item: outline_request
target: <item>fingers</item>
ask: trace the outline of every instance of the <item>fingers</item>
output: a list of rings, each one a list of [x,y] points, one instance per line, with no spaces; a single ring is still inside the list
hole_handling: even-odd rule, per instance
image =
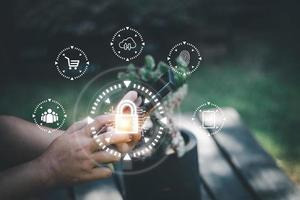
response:
[[[141,132],[138,132],[138,134],[134,134],[130,135],[132,136],[132,141],[137,142],[140,140],[142,135],[141,136]]]
[[[110,163],[114,162],[119,161],[120,158],[109,153],[104,151],[100,151],[93,153],[91,156],[91,157],[97,164],[101,163],[102,164]]]
[[[75,132],[73,135],[73,137],[75,141],[81,149],[85,149],[86,153],[88,153],[89,154],[99,150],[99,146],[94,139],[90,136],[84,135],[80,130],[79,132]]]
[[[139,134],[119,134],[115,133],[113,129],[106,128],[106,124],[111,122],[113,117],[111,116],[113,115],[103,115],[96,118],[95,117],[95,121],[78,131],[74,132],[79,143],[83,146],[84,146],[92,152],[98,151],[99,147],[99,143],[101,143],[105,145],[117,144],[122,143],[127,143],[133,141],[137,141],[142,136]],[[82,122],[78,123],[76,123],[69,128],[73,130],[82,127]],[[104,128],[105,126],[105,131],[108,131],[98,135],[96,134],[92,135],[93,130],[94,131],[99,132],[99,129]],[[86,135],[83,139],[81,136],[82,134]]]
[[[135,91],[130,91],[126,93],[124,97],[123,97],[121,101],[125,100],[129,100],[134,101],[138,98],[138,93]]]
[[[107,127],[111,124],[112,124],[114,119],[114,115],[102,115],[97,117],[96,117],[93,122],[87,125],[87,121],[86,120],[80,121],[74,124],[69,128],[71,132],[75,131],[81,134],[82,133],[87,135],[87,136],[92,138],[92,132],[93,134],[93,140],[89,146],[91,151],[94,152],[98,150],[98,145],[100,142],[105,145],[117,144],[124,143],[129,143],[121,147],[125,151],[135,145],[136,142],[140,140],[141,136],[141,134],[117,134],[113,132],[107,132],[103,134],[97,135],[95,134],[102,131],[106,131]],[[123,98],[122,100],[129,100],[133,101],[138,107],[142,102],[142,98],[138,97],[138,93],[135,91],[129,91]]]
[[[99,143],[100,142],[104,144],[105,145],[109,145],[114,144],[120,152],[124,153],[129,151],[134,148],[134,147],[136,144],[141,138],[141,134],[118,134],[113,131],[112,131],[99,135],[95,138],[95,141]]]
[[[138,97],[135,101],[134,103],[138,106],[140,106],[142,103],[142,98],[140,97]]]
[[[108,145],[115,144],[126,143],[130,142],[134,140],[134,136],[129,134],[117,134],[113,132],[105,132],[105,133],[98,135],[94,135],[93,137],[89,138],[89,143],[88,145],[91,152],[94,152],[98,150],[99,148],[99,143],[101,143],[107,146]]]
[[[89,149],[91,152],[95,152],[99,150],[99,146],[95,140],[96,139],[90,138],[89,139]]]
[[[84,132],[87,134],[91,134],[92,130],[92,129],[96,131],[99,131],[101,127],[102,127],[107,124],[112,123],[114,118],[113,115],[103,115],[96,117],[92,123],[87,126],[86,127]]]
[[[129,100],[134,102],[136,105],[136,106],[140,106],[142,102],[142,98],[140,97],[138,97],[138,93],[135,91],[130,91],[126,93],[124,97],[123,97],[121,101],[125,100]]]
[[[122,153],[126,153],[132,150],[135,146],[137,142],[133,141],[132,142],[126,143],[124,143],[116,144],[117,149]]]
[[[140,139],[141,138],[141,134],[117,134],[113,132],[106,132],[106,133],[96,136],[93,140],[94,145],[90,144],[93,146],[90,146],[91,151],[94,152],[98,150],[99,148],[98,144],[101,142],[103,144],[107,146],[112,144],[116,145],[117,149],[121,152],[124,153],[129,151],[133,149],[136,144]]]
[[[118,150],[122,153],[126,153],[130,151],[131,149],[131,145],[127,144],[129,143],[124,143],[122,144],[117,144],[116,146]]]
[[[115,132],[111,131],[112,132],[107,132],[98,136],[100,138],[101,142],[105,144],[106,145],[122,143],[126,143],[132,141],[132,135],[128,134],[116,134]]]
[[[112,174],[112,170],[106,167],[99,167],[92,169],[91,173],[89,173],[85,175],[84,175],[83,179],[87,180],[85,181],[90,181],[100,179],[107,178],[111,176]]]
[[[87,125],[87,121],[86,120],[82,120],[77,122],[76,122],[71,125],[68,129],[68,131],[67,129],[68,133],[72,133],[79,130],[83,128]]]
[[[106,133],[98,135],[92,136],[94,137],[87,138],[88,142],[86,142],[89,150],[92,152],[95,152],[99,150],[99,143],[101,143],[107,146],[108,145],[114,144],[125,143],[131,142],[133,138],[132,135],[126,134],[117,134],[110,132],[106,132]],[[85,141],[81,141],[82,144]]]
[[[88,126],[88,122],[87,119],[84,119],[80,121],[74,123],[68,128],[68,132],[70,133],[77,132],[86,127],[85,132],[91,133],[91,128],[94,127],[96,131],[97,130],[101,127],[110,122],[113,120],[113,116],[111,115],[103,115],[96,117],[94,121],[90,124]]]

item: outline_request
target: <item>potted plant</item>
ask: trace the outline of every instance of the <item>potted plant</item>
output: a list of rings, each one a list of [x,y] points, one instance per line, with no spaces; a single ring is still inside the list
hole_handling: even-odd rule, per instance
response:
[[[158,149],[148,158],[132,161],[130,169],[126,169],[122,164],[115,167],[125,173],[119,173],[115,176],[117,184],[120,190],[122,195],[125,200],[142,200],[195,199],[201,199],[200,188],[200,179],[198,162],[197,143],[196,138],[190,133],[185,130],[180,130],[173,121],[174,112],[180,105],[187,93],[188,88],[186,82],[187,76],[183,76],[172,72],[167,64],[160,62],[156,65],[152,56],[145,56],[145,65],[139,68],[131,64],[127,66],[127,71],[119,73],[119,79],[123,79],[140,80],[152,86],[157,90],[163,88],[165,83],[172,79],[173,84],[170,88],[160,92],[162,97],[161,100],[165,108],[167,118],[169,120],[166,126],[165,134]],[[184,72],[188,69],[186,64],[182,59],[178,58],[177,62],[178,66],[177,70]],[[149,166],[155,166],[150,169],[146,170],[142,173],[128,173],[148,167]],[[150,120],[154,122],[157,120],[157,113],[155,111],[150,114]]]

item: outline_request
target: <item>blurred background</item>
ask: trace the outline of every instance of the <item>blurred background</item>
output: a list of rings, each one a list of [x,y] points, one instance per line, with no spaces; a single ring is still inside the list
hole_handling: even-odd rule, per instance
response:
[[[233,107],[240,113],[244,122],[252,131],[259,142],[274,158],[280,167],[288,174],[291,179],[300,184],[300,132],[298,115],[300,110],[298,103],[300,102],[299,55],[300,34],[298,1],[250,0],[191,0],[187,1],[175,0],[166,1],[158,0],[105,1],[87,0],[50,0],[11,0],[1,4],[0,64],[1,68],[0,78],[1,86],[0,113],[19,116],[31,121],[31,115],[35,106],[41,101],[50,97],[60,102],[65,108],[69,116],[71,116],[79,92],[89,80],[97,74],[107,69],[128,64],[115,56],[110,48],[109,43],[114,33],[125,26],[130,26],[136,29],[143,35],[146,45],[144,52],[133,62],[138,66],[142,64],[145,54],[153,55],[156,61],[166,61],[169,50],[177,43],[185,39],[197,46],[203,56],[203,61],[198,70],[194,73],[189,81],[189,93],[180,111],[192,113],[199,105],[208,100],[222,107]],[[75,81],[70,81],[60,76],[54,65],[55,58],[62,49],[73,44],[84,50],[92,64],[85,76]],[[72,123],[72,117],[69,117],[66,126]],[[99,88],[90,89],[91,95]],[[87,109],[83,104],[81,110]],[[87,102],[91,99],[86,97]]]

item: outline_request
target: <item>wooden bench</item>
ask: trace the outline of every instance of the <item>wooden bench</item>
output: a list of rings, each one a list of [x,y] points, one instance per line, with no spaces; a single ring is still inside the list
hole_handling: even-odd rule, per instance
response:
[[[221,132],[214,136],[207,136],[207,130],[201,129],[200,125],[196,127],[192,122],[190,113],[175,118],[176,123],[181,129],[186,129],[195,134],[198,141],[198,147],[200,172],[202,181],[202,199],[205,200],[266,200],[296,200],[300,199],[300,194],[299,189],[276,164],[270,155],[259,145],[250,132],[241,120],[239,115],[233,108],[226,108],[224,111],[226,118],[226,122]],[[112,179],[87,183],[74,188],[76,200],[122,200],[121,196],[116,188]]]
[[[226,121],[221,132],[213,136],[207,136],[207,130],[202,129],[199,133],[199,127],[195,127],[191,121],[190,115],[185,115],[177,118],[176,122],[179,126],[197,134],[198,144],[200,173],[203,181],[203,193],[204,199],[220,199],[224,200],[243,199],[247,199],[278,200],[276,199],[293,200],[300,199],[300,194],[299,189],[276,164],[270,155],[261,147],[241,120],[239,114],[232,108],[223,109],[226,117]]]

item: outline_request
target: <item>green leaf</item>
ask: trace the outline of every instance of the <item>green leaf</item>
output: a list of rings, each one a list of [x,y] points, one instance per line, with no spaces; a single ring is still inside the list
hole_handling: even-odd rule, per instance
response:
[[[157,66],[158,70],[163,74],[168,72],[169,66],[165,63],[161,61],[160,61]]]
[[[154,70],[155,66],[155,62],[153,57],[151,55],[147,55],[145,58],[145,68],[148,70]]]

